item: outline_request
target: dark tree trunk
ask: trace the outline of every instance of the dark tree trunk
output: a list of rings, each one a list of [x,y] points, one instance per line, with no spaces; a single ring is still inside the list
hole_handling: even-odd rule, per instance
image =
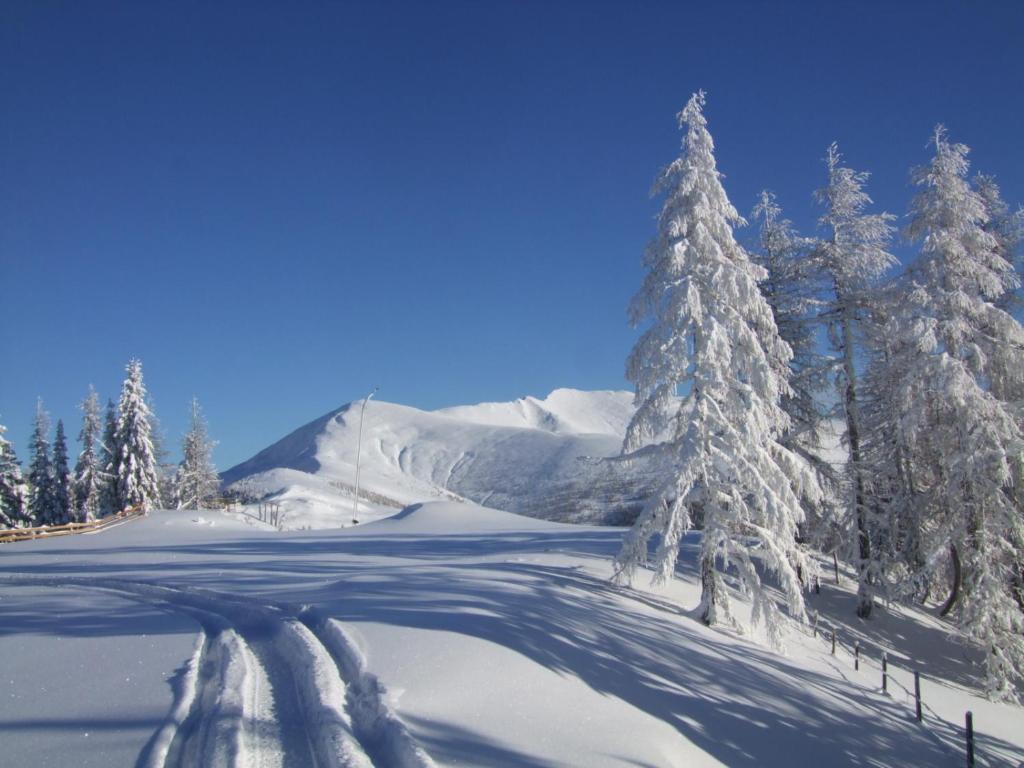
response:
[[[962,572],[960,558],[955,544],[950,543],[950,554],[953,567],[953,578],[949,597],[939,613],[940,616],[946,616],[955,606],[959,598],[962,579]]]
[[[702,587],[700,620],[707,625],[713,625],[717,618],[717,583],[714,572],[715,564],[713,555],[709,556],[706,554],[701,557],[701,583]]]

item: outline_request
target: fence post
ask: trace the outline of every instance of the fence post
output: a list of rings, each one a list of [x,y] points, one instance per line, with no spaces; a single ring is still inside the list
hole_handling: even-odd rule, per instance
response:
[[[834,627],[831,632],[831,654],[834,656],[836,653],[836,635]]]
[[[967,763],[968,768],[974,768],[975,764],[974,745],[973,715],[971,711],[966,711],[966,741]]]
[[[918,722],[922,722],[922,710],[920,686],[920,672],[915,669],[914,676],[915,699],[916,709],[916,718]]]
[[[860,646],[858,640],[855,644],[854,653],[855,651],[855,671],[859,671],[860,653]]]
[[[887,693],[887,656],[886,652],[883,652],[882,657],[882,689],[883,693]]]

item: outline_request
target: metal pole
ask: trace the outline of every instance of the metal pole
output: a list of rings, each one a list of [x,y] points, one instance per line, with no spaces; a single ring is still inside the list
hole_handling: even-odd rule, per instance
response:
[[[836,635],[834,627],[831,632],[831,654],[834,656],[836,653]]]
[[[975,762],[973,715],[971,711],[966,711],[966,741],[967,763],[968,768],[974,768]]]
[[[882,689],[883,693],[887,692],[887,654],[883,651],[882,658]]]
[[[376,387],[363,401],[360,413],[360,419],[358,431],[355,483],[355,496],[353,506],[353,522],[358,521],[359,486],[360,480],[361,433],[362,434],[363,417],[368,401],[374,396],[380,387]]]
[[[855,670],[859,672],[860,653],[860,649],[859,640],[855,644]]]
[[[922,709],[920,683],[920,672],[915,669],[914,676],[915,697],[916,709],[916,718],[918,722],[922,722]]]

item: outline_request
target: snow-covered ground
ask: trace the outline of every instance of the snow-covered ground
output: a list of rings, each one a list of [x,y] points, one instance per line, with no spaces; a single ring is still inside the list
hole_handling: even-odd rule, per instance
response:
[[[622,529],[557,524],[462,503],[438,502],[411,507],[391,518],[342,530],[278,533],[219,512],[160,512],[102,533],[6,545],[0,551],[0,653],[5,660],[0,706],[0,765],[132,765],[623,766],[964,765],[961,718],[971,708],[979,734],[979,765],[1017,765],[1024,757],[1021,708],[988,703],[969,692],[975,676],[972,653],[947,637],[946,625],[915,611],[895,608],[864,624],[853,618],[849,579],[808,599],[822,626],[837,624],[842,647],[835,658],[823,638],[794,627],[785,658],[734,632],[705,628],[692,614],[700,588],[691,565],[696,536],[687,539],[677,578],[664,592],[615,588],[607,581]],[[895,683],[912,688],[907,670],[914,663],[924,671],[925,725],[914,723],[912,702]],[[883,696],[877,662],[881,646],[889,650],[895,681]],[[849,646],[858,637],[867,652],[860,671],[854,672]]]
[[[360,523],[388,515],[412,503],[433,500],[467,500],[538,517],[563,521],[617,522],[635,512],[651,484],[651,468],[643,460],[623,461],[616,459],[633,409],[631,393],[558,389],[543,399],[528,397],[511,402],[454,407],[431,412],[372,399],[368,404],[363,425],[360,478]],[[328,528],[352,524],[356,455],[362,401],[345,406],[306,425],[222,475],[225,482],[272,498],[281,504],[285,529]]]

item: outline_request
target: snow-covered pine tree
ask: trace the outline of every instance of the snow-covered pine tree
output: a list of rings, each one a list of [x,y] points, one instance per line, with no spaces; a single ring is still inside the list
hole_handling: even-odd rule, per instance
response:
[[[830,284],[831,294],[822,309],[821,316],[827,323],[829,341],[835,356],[835,380],[839,396],[836,415],[844,425],[843,440],[849,451],[850,514],[855,538],[854,554],[858,571],[857,616],[869,617],[873,607],[875,584],[881,575],[876,554],[872,550],[871,504],[862,453],[863,425],[861,411],[862,394],[857,381],[858,356],[864,342],[863,326],[870,315],[872,298],[878,279],[897,261],[886,249],[893,231],[891,214],[867,214],[863,211],[872,201],[864,189],[869,175],[843,166],[837,144],[833,143],[827,151],[828,185],[816,192],[816,199],[827,207],[819,222],[826,232],[815,251],[815,258]]]
[[[74,504],[72,490],[72,479],[69,468],[66,438],[62,420],[58,419],[53,447],[52,471],[53,487],[53,503],[51,511],[51,524],[58,525],[63,525],[74,520]]]
[[[905,341],[892,336],[891,320],[900,307],[899,278],[884,284],[874,298],[870,321],[864,325],[868,351],[862,389],[867,396],[862,402],[861,447],[863,476],[871,481],[868,487],[873,527],[876,534],[874,558],[884,564],[886,585],[892,590],[891,596],[911,596],[925,603],[930,593],[929,580],[926,576],[921,523],[916,513],[919,507],[907,443],[903,434],[900,407],[895,398],[898,372],[893,362],[900,358]]]
[[[672,439],[660,449],[669,455],[673,470],[644,507],[616,558],[616,578],[627,583],[648,557],[648,542],[655,533],[662,537],[654,561],[656,582],[672,577],[683,534],[691,527],[696,506],[702,515],[700,616],[709,625],[725,619],[735,624],[729,609],[729,598],[716,561],[734,569],[753,601],[753,621],[764,620],[771,643],[781,646],[781,627],[776,606],[763,587],[754,557],[777,576],[792,617],[806,617],[798,570],[806,560],[795,539],[802,513],[799,492],[813,493],[814,478],[804,462],[778,442],[789,423],[779,399],[790,391],[787,383],[790,349],[779,337],[771,310],[757,286],[766,276],[734,239],[732,226],[744,223],[722,187],[703,110],[705,99],[703,91],[692,97],[678,118],[686,130],[682,154],[659,175],[652,193],[665,195],[656,236],[645,252],[646,279],[629,308],[633,324],[652,321],[627,359],[627,376],[635,385],[637,410],[624,440],[623,453],[635,452],[671,424]]]
[[[972,184],[983,202],[988,220],[984,226],[985,230],[995,238],[1000,255],[1018,269],[1021,256],[1020,248],[1024,238],[1024,207],[1012,212],[1009,206],[1002,198],[1000,189],[993,175],[976,174]],[[1017,290],[1008,290],[995,302],[1000,308],[1010,312],[1017,309],[1020,303]]]
[[[818,458],[812,451],[819,448],[822,419],[815,397],[825,387],[827,362],[818,351],[815,338],[816,309],[821,291],[820,278],[810,258],[816,241],[798,235],[789,220],[781,218],[781,210],[772,191],[763,190],[752,212],[753,219],[761,221],[759,248],[752,255],[755,261],[766,270],[767,276],[759,285],[772,310],[780,336],[792,349],[790,385],[791,393],[782,397],[782,405],[792,422],[783,439],[785,445],[803,453],[811,460]]]
[[[153,505],[161,508],[174,506],[176,497],[175,485],[177,472],[177,464],[169,461],[170,452],[167,448],[167,440],[160,421],[152,411],[150,415],[151,437],[154,458],[156,463],[159,494]]]
[[[88,394],[80,405],[83,415],[81,428],[78,439],[82,447],[77,459],[74,474],[75,520],[82,522],[96,519],[100,512],[100,499],[103,487],[104,479],[97,448],[97,444],[100,438],[101,420],[98,397],[93,387],[90,386]]]
[[[215,444],[209,437],[207,424],[197,398],[193,398],[191,405],[190,427],[183,440],[182,447],[183,459],[176,473],[175,492],[175,501],[178,508],[198,509],[203,501],[207,500],[215,494],[219,486],[219,477],[212,461],[212,451]]]
[[[11,443],[5,439],[6,427],[0,424],[0,527],[5,528],[19,527],[27,522],[24,482],[22,476],[20,466]]]
[[[100,468],[100,474],[99,478],[100,486],[99,505],[100,515],[108,515],[120,511],[118,507],[116,478],[115,474],[117,451],[117,414],[116,409],[112,401],[108,399],[105,416],[104,427],[98,454],[98,464]]]
[[[1016,684],[1024,680],[1024,613],[1019,594],[1021,569],[1024,564],[1024,517],[1013,485],[1021,483],[1024,443],[1019,406],[1000,398],[1000,393],[1020,391],[1024,374],[1024,328],[997,304],[1003,295],[1020,284],[995,235],[985,229],[989,219],[984,199],[968,185],[967,146],[951,143],[940,125],[933,136],[935,156],[928,165],[914,170],[913,182],[922,188],[913,201],[907,236],[921,243],[921,251],[908,272],[890,335],[898,341],[892,360],[896,402],[916,492],[918,523],[925,529],[927,561],[933,568],[945,566],[954,574],[953,591],[944,609],[953,612],[964,632],[985,649],[986,689],[993,698],[1017,700]]]
[[[31,456],[27,477],[29,486],[28,507],[28,516],[31,524],[45,525],[50,524],[53,501],[52,472],[50,446],[48,438],[50,426],[49,417],[43,406],[43,402],[40,397],[37,401],[37,406],[30,446]]]
[[[141,362],[133,358],[126,367],[127,376],[124,382],[118,408],[118,419],[114,440],[116,451],[114,466],[115,496],[118,510],[137,505],[147,511],[159,503],[158,468],[151,437],[150,409],[147,403]]]
[[[818,503],[805,503],[805,520],[801,528],[802,537],[831,552],[838,543],[835,502],[838,480],[832,467],[822,457],[822,437],[825,421],[820,403],[822,391],[826,389],[831,361],[819,352],[816,334],[820,321],[818,317],[824,286],[821,272],[812,257],[816,244],[815,239],[798,236],[789,220],[782,218],[782,212],[772,191],[763,190],[752,212],[752,217],[761,222],[758,247],[753,254],[755,261],[766,270],[767,278],[760,283],[760,288],[771,308],[780,336],[794,352],[790,364],[790,394],[784,395],[780,404],[790,419],[790,426],[780,438],[782,444],[799,455],[813,467],[818,476],[820,486],[829,493]]]

